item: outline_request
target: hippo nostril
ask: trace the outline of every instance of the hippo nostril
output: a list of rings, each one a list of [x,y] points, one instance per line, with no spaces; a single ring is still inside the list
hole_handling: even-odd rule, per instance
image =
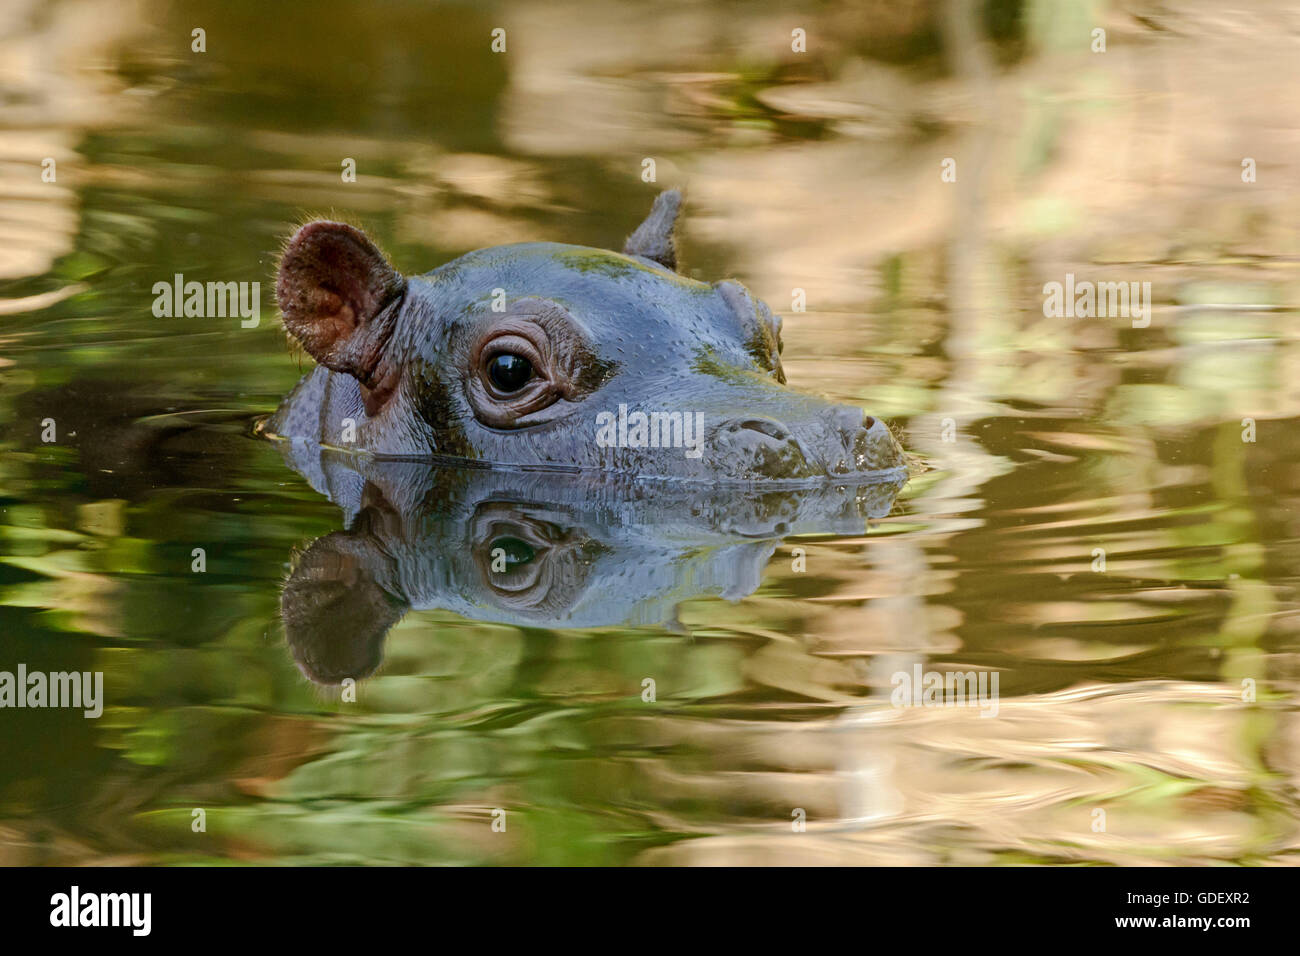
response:
[[[830,420],[834,426],[850,443],[861,433],[871,428],[875,424],[875,419],[865,414],[862,409],[852,406],[837,406],[831,411]]]
[[[710,443],[710,449],[719,468],[732,477],[743,478],[767,477],[772,478],[791,478],[806,477],[814,473],[813,467],[790,429],[780,422],[766,418],[738,418],[723,422],[718,426]]]
[[[836,406],[830,412],[827,419],[831,433],[825,459],[828,472],[839,475],[867,471],[896,466],[899,462],[900,451],[888,428],[856,406]]]
[[[790,431],[780,423],[770,419],[747,419],[732,423],[731,430],[744,430],[757,432],[778,441],[786,441],[792,437]]]

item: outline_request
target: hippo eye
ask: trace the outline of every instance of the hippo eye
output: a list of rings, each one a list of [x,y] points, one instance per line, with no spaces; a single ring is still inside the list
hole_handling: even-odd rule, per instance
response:
[[[562,417],[586,394],[579,384],[585,362],[591,360],[593,349],[570,314],[554,302],[529,297],[515,301],[504,316],[486,318],[473,329],[474,338],[469,340],[463,376],[465,395],[475,418],[481,425],[497,429],[526,428]],[[595,387],[588,383],[586,392]]]
[[[491,552],[495,560],[497,550],[501,551],[507,571],[511,570],[518,566],[527,564],[535,558],[536,553],[530,545],[518,538],[507,536],[502,536],[491,542]]]
[[[493,385],[503,393],[508,394],[518,391],[532,379],[534,372],[532,364],[524,357],[511,353],[501,353],[491,359],[488,366],[488,375]]]

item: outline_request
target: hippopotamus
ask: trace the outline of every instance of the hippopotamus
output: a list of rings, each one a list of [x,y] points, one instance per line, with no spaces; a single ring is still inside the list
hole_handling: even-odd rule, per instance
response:
[[[659,194],[647,218],[628,238],[622,252],[550,242],[510,244],[473,251],[422,275],[403,276],[360,229],[321,219],[302,225],[287,243],[278,270],[276,293],[286,330],[317,361],[261,429],[266,435],[328,446],[381,459],[470,461],[482,465],[728,482],[829,482],[904,474],[905,455],[887,425],[856,406],[835,404],[785,387],[781,318],[737,281],[700,282],[679,273],[674,230],[683,199],[677,190]]]
[[[676,609],[685,600],[709,595],[736,601],[754,592],[777,545],[785,536],[810,533],[861,535],[868,520],[889,514],[903,480],[770,488],[761,493],[739,494],[725,485],[603,474],[557,474],[378,460],[300,442],[280,445],[289,463],[344,511],[345,529],[322,535],[295,556],[281,595],[281,615],[288,648],[303,675],[320,685],[367,677],[381,665],[385,634],[411,610],[448,610],[468,619],[529,628],[585,629],[615,626],[663,626],[677,630]]]

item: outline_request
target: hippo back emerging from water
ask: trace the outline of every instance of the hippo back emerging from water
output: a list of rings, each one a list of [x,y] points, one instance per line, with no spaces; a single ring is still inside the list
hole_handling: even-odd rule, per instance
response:
[[[428,459],[447,457],[524,468],[589,469],[633,475],[718,480],[832,480],[903,472],[904,454],[885,424],[855,407],[837,405],[785,388],[780,319],[734,280],[705,284],[677,274],[673,230],[682,199],[674,189],[659,196],[648,218],[629,238],[622,253],[555,243],[523,243],[475,251],[422,276],[402,277],[362,232],[345,224],[314,220],[291,238],[280,265],[276,292],[286,327],[320,365],[306,375],[263,429],[269,435],[355,450],[381,458]]]

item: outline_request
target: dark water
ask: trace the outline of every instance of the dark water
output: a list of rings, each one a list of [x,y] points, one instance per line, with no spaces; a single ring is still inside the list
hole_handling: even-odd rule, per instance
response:
[[[1286,12],[1221,15],[1212,3],[1144,16],[1082,4],[845,4],[794,16],[777,5],[495,4],[14,3],[0,18],[0,670],[103,671],[105,708],[98,720],[67,710],[0,709],[0,863],[1289,863],[1296,857],[1300,357],[1294,37]],[[835,504],[578,490],[456,472],[335,481],[333,504],[251,430],[311,363],[286,347],[270,295],[278,247],[297,221],[327,213],[361,223],[409,273],[485,245],[539,238],[617,248],[663,186],[688,188],[684,271],[700,278],[738,277],[784,315],[788,380],[891,420],[919,465],[895,502],[869,492]],[[359,574],[401,606],[330,605],[388,632],[381,666],[349,702],[304,678],[280,617],[281,587],[342,533],[356,539],[358,510],[389,558]],[[1043,286],[1067,278],[1152,283],[1150,320],[1045,317]],[[153,285],[179,273],[194,281],[261,282],[260,318],[155,318]],[[895,675],[914,670],[998,675],[997,707],[893,706]],[[547,549],[514,596],[482,591],[475,555],[507,530]],[[307,630],[316,655],[334,653],[327,614]],[[1089,51],[1090,29],[1108,28],[1107,52]],[[808,53],[790,52],[793,28],[808,30]],[[493,28],[507,29],[507,52],[491,52]],[[643,158],[656,159],[657,183],[642,182]]]

